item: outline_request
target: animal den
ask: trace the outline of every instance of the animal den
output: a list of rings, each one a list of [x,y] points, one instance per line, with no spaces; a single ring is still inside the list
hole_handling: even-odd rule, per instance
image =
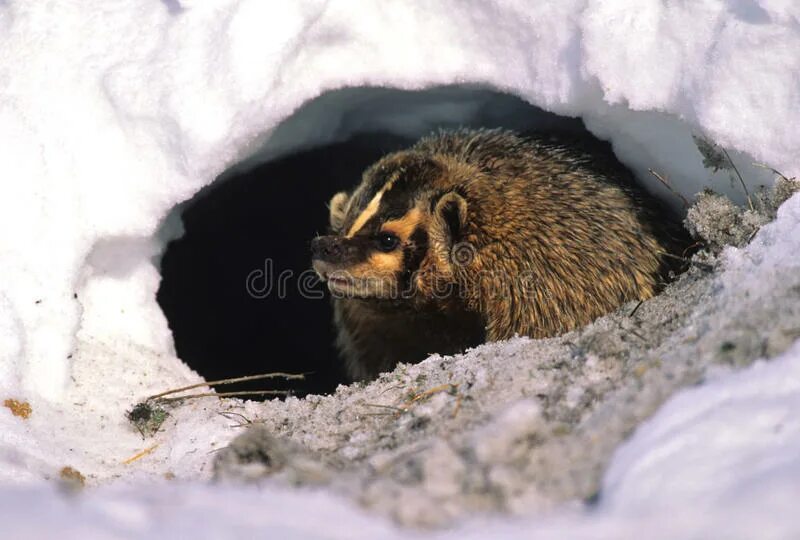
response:
[[[304,380],[261,380],[224,387],[225,391],[279,390],[298,395],[328,393],[347,380],[334,344],[335,337],[329,293],[311,270],[310,240],[328,229],[328,202],[335,192],[354,189],[368,166],[389,152],[409,147],[420,137],[439,129],[466,127],[511,129],[521,133],[541,132],[592,137],[580,119],[549,113],[511,95],[485,89],[449,86],[423,91],[407,91],[373,88],[354,88],[327,93],[303,105],[265,138],[262,143],[189,200],[177,206],[163,224],[161,236],[167,238],[178,221],[182,226],[182,235],[168,244],[160,261],[161,279],[156,298],[168,321],[178,357],[207,380],[225,379],[266,372],[303,373]],[[680,195],[668,192],[650,173],[640,176],[647,159],[639,156],[640,183],[665,199],[666,204],[681,207]],[[690,157],[702,164],[687,127],[674,122],[668,148],[686,146]],[[712,176],[705,170],[697,175],[741,202],[742,196],[724,175]],[[670,182],[686,186],[687,196],[691,196],[690,180],[679,175]],[[680,167],[689,168],[682,158]],[[627,163],[636,169],[637,161]]]
[[[765,163],[790,177],[797,174],[798,134],[796,83],[796,24],[776,1],[759,10],[745,2],[707,2],[707,18],[664,6],[657,30],[633,16],[656,3],[567,2],[531,8],[530,17],[492,3],[463,9],[477,14],[454,25],[450,6],[435,16],[406,13],[431,26],[418,35],[399,4],[375,17],[386,31],[337,11],[308,17],[313,3],[297,3],[297,19],[271,18],[266,2],[230,0],[230,17],[220,17],[222,3],[154,2],[152,20],[141,21],[145,7],[115,6],[99,18],[90,3],[0,12],[4,50],[23,51],[24,65],[0,71],[0,89],[12,84],[0,105],[0,169],[26,181],[0,183],[4,237],[0,311],[0,475],[9,505],[21,515],[62,498],[42,483],[85,487],[85,503],[68,507],[65,522],[101,508],[97,528],[160,522],[168,529],[190,509],[230,524],[254,515],[253,530],[285,513],[288,528],[338,520],[320,517],[328,507],[386,538],[384,516],[407,526],[448,525],[478,514],[532,516],[556,509],[554,529],[624,537],[595,523],[605,520],[689,527],[670,516],[740,517],[775,493],[790,495],[797,484],[797,369],[799,200],[793,197],[776,213],[750,215],[742,182],[753,196],[777,175],[752,163]],[[706,197],[695,208],[694,227],[721,247],[656,298],[618,311],[566,336],[545,340],[517,338],[395,369],[369,384],[336,385],[342,381],[324,289],[301,280],[309,265],[309,241],[325,228],[329,196],[355,184],[364,165],[434,129],[459,126],[585,131],[607,143],[643,186],[679,209],[683,202],[652,175],[656,172],[687,200],[708,187],[741,205]],[[270,372],[306,373],[304,380],[261,381],[240,389],[287,389],[293,396],[265,402],[200,398],[136,408],[146,397],[206,379]],[[722,145],[717,163],[701,152],[696,138]],[[34,484],[31,499],[16,496],[5,484]],[[690,48],[669,49],[686,31],[693,33]],[[240,480],[267,482],[258,491],[240,487]],[[207,485],[210,478],[235,481],[232,486]],[[729,23],[698,27],[716,16]],[[235,438],[254,425],[250,441]],[[140,430],[131,420],[151,422]]]
[[[178,357],[208,380],[265,372],[307,373],[303,382],[259,381],[225,389],[288,389],[297,394],[327,393],[346,380],[335,346],[329,292],[311,270],[310,240],[328,230],[328,202],[335,192],[354,189],[366,168],[390,151],[406,148],[422,136],[438,129],[464,127],[507,128],[525,132],[587,133],[580,120],[548,113],[508,94],[472,88],[449,87],[415,92],[382,89],[351,89],[328,93],[305,105],[282,123],[255,154],[226,171],[210,186],[179,207],[167,221],[182,220],[184,235],[169,244],[161,261],[162,278],[157,298],[173,333]]]
[[[330,393],[345,379],[335,349],[330,304],[325,289],[310,274],[309,240],[327,228],[327,203],[334,192],[354,187],[365,167],[386,153],[407,146],[435,129],[461,126],[585,134],[609,137],[619,158],[636,173],[639,182],[670,204],[679,206],[680,200],[647,171],[653,168],[670,181],[673,189],[689,198],[701,186],[712,187],[740,202],[744,199],[725,172],[715,174],[705,168],[690,127],[666,114],[618,112],[608,116],[567,117],[547,112],[511,94],[474,87],[445,86],[422,91],[363,88],[338,89],[307,102],[280,123],[236,150],[237,160],[203,189],[186,191],[183,201],[168,212],[153,236],[113,236],[96,241],[74,295],[83,312],[66,366],[69,384],[57,382],[58,369],[43,375],[34,361],[29,368],[26,387],[35,409],[58,412],[67,440],[95,439],[99,430],[115,434],[99,445],[78,445],[79,452],[46,461],[54,465],[63,462],[85,473],[89,483],[103,483],[114,476],[175,474],[185,478],[203,478],[210,474],[212,461],[208,454],[193,455],[198,448],[221,448],[237,433],[231,429],[231,414],[245,422],[272,416],[291,418],[292,398],[279,415],[254,403],[200,399],[170,404],[151,432],[139,433],[129,422],[134,405],[149,395],[197,381],[196,373],[208,380],[270,372],[305,373],[303,380],[265,380],[219,388],[223,391],[275,390],[298,396]],[[515,378],[516,365],[507,358],[520,345],[500,345],[478,350],[478,356],[503,366],[503,377]],[[769,178],[745,156],[732,153],[749,180]],[[639,115],[660,128],[657,139],[642,130]],[[425,396],[425,374],[406,391]],[[137,457],[143,448],[151,451],[133,461],[107,459],[107,455]],[[78,404],[75,413],[63,414],[63,400]],[[448,382],[431,380],[427,387],[441,390]],[[35,476],[34,470],[23,467],[15,474]],[[319,440],[335,436],[320,427]],[[384,377],[375,388],[392,387]],[[360,449],[367,456],[377,449]],[[98,422],[86,422],[87,413]],[[460,359],[467,367],[475,361]]]

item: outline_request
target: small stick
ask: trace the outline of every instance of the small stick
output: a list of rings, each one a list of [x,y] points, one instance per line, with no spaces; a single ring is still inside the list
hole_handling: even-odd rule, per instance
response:
[[[622,328],[623,331],[626,331],[632,334],[637,337],[642,341],[646,341],[645,337],[643,336],[639,333],[635,331],[636,330]]]
[[[753,165],[760,168],[766,169],[781,177],[784,180],[788,182],[789,181],[794,180],[788,178],[783,174],[777,170],[767,165],[760,163],[754,162]]]
[[[696,242],[690,245],[683,250],[682,255],[683,256],[685,257],[690,250],[696,247],[699,247],[703,245],[703,243],[699,241]]]
[[[229,416],[236,416],[241,418],[244,422],[238,425],[248,425],[254,423],[252,421],[242,414],[232,411],[219,411],[218,414],[230,420]]]
[[[145,401],[153,400],[171,394],[206,386],[210,386],[230,384],[271,378],[283,378],[289,380],[304,379],[305,374],[294,374],[278,372],[256,375],[210,381],[205,381],[175,389],[173,389],[148,397]]]
[[[457,414],[460,410],[462,403],[462,396],[459,394],[457,397],[456,405],[455,406],[452,414],[452,418],[455,418]]]
[[[284,390],[265,390],[261,391],[249,391],[227,392],[220,393],[212,392],[165,398],[157,398],[158,403],[167,403],[190,399],[208,397],[218,397],[216,398],[233,397],[256,395],[288,395],[290,391]]]
[[[641,340],[646,342],[646,341],[645,337],[633,329],[628,328],[627,329],[623,323],[625,319],[621,319],[617,321],[617,325],[621,331],[632,334],[633,335],[637,337]]]
[[[161,443],[157,443],[141,451],[129,458],[121,462],[124,465],[128,465],[149,454],[155,450],[159,445]]]
[[[634,308],[629,314],[628,317],[633,317],[633,316],[637,311],[643,303],[643,300],[640,300]]]
[[[656,253],[673,259],[682,261],[687,263],[692,264],[705,269],[709,271],[715,268],[711,265],[690,259],[672,254],[664,251],[658,250]]]
[[[724,147],[720,147],[731,165],[739,180],[741,184],[747,199],[750,210],[754,210],[754,206],[751,197],[743,179],[743,178],[738,169],[730,157],[727,151]]]
[[[395,384],[397,385],[390,386],[381,391],[378,395],[382,395],[387,392],[391,390],[402,388],[404,386],[401,384]]]
[[[648,167],[648,171],[655,177],[671,192],[681,200],[685,208],[689,208],[690,204],[688,200],[680,193],[674,189],[669,181],[654,170]]]
[[[380,408],[388,409],[394,412],[399,413],[405,412],[405,410],[397,407],[387,405],[377,404],[368,403],[364,403],[365,406]]]
[[[414,397],[402,405],[401,409],[405,411],[414,403],[418,401],[426,398],[432,395],[443,391],[457,389],[458,385],[450,384],[451,383],[446,383],[432,388],[414,396]]]

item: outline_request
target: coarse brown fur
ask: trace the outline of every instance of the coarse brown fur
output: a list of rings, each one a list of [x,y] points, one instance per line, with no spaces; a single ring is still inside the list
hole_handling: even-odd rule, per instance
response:
[[[545,137],[523,137],[501,130],[458,130],[428,136],[409,149],[386,156],[364,172],[361,184],[350,194],[335,194],[330,205],[331,235],[314,239],[314,266],[333,292],[338,347],[354,380],[370,379],[402,362],[418,362],[431,353],[452,354],[484,342],[510,338],[516,334],[538,338],[558,335],[587,323],[628,301],[646,299],[657,293],[671,264],[668,256],[687,244],[679,223],[636,186],[630,173],[607,151],[601,151],[586,142],[567,144]]]

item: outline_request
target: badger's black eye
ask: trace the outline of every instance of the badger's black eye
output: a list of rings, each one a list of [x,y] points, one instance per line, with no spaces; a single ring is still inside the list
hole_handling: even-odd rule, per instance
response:
[[[384,252],[390,252],[397,248],[401,240],[394,234],[385,232],[382,232],[377,235],[377,241],[378,249]]]

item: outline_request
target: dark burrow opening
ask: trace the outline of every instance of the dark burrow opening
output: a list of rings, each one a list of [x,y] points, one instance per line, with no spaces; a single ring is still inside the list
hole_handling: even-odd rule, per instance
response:
[[[208,380],[269,372],[307,373],[304,381],[283,382],[279,379],[237,384],[227,390],[289,389],[298,394],[330,392],[345,379],[336,355],[328,292],[310,273],[309,241],[317,234],[324,234],[328,220],[327,203],[332,193],[352,186],[364,168],[385,153],[403,146],[404,139],[389,136],[361,135],[348,140],[284,157],[233,177],[193,201],[182,214],[185,236],[171,243],[162,260],[162,282],[157,299],[169,321],[179,357]],[[324,177],[324,189],[315,189],[319,184]]]
[[[416,92],[363,88],[331,92],[304,106],[273,133],[268,141],[244,164],[237,165],[179,209],[185,232],[182,237],[170,243],[161,261],[162,282],[156,297],[172,329],[178,356],[207,380],[270,372],[306,373],[304,381],[267,380],[225,387],[224,391],[282,389],[297,395],[331,393],[339,383],[347,382],[335,349],[331,307],[327,289],[310,273],[310,240],[328,229],[327,203],[335,192],[354,188],[365,168],[386,153],[411,145],[415,139],[435,129],[460,126],[509,128],[517,130],[586,131],[581,121],[549,114],[510,95],[479,89],[447,88]]]

